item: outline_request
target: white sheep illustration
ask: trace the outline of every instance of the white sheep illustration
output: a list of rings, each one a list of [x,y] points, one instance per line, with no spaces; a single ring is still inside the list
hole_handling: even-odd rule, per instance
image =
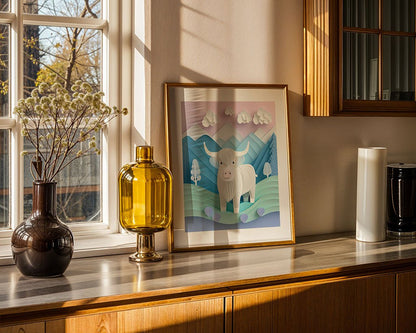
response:
[[[209,151],[204,141],[204,147],[206,154],[215,159],[218,164],[217,185],[220,201],[220,211],[226,211],[226,203],[233,200],[233,208],[234,214],[239,214],[240,200],[242,195],[248,192],[250,197],[250,201],[252,204],[255,200],[256,174],[253,166],[249,164],[239,164],[239,158],[244,156],[249,150],[249,141],[244,151],[238,151],[228,148],[221,149],[219,152],[213,152]]]

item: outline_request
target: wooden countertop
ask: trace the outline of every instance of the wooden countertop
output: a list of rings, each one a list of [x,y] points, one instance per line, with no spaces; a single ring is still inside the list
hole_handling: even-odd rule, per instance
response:
[[[22,276],[15,266],[0,266],[0,321],[14,315],[60,308],[85,308],[121,305],[133,302],[142,302],[209,293],[231,293],[236,289],[270,284],[294,282],[312,278],[328,278],[383,271],[391,271],[416,267],[416,242],[391,240],[378,243],[364,243],[356,241],[353,236],[343,234],[301,238],[297,240],[297,244],[288,246],[178,253],[169,254],[165,252],[163,262],[140,264],[129,263],[128,255],[122,255],[75,259],[71,263],[63,277],[53,278],[31,278]]]

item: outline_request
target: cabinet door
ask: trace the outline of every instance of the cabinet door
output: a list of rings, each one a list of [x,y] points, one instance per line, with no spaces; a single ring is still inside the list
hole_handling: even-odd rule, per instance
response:
[[[117,315],[115,311],[111,313],[107,313],[95,315],[89,315],[56,320],[46,322],[46,333],[79,333],[83,332],[94,333],[117,333]]]
[[[156,306],[132,310],[122,311],[118,312],[118,332],[129,333],[148,332],[157,333],[155,332],[166,333],[199,333],[206,332],[208,333],[224,331],[224,298],[217,298],[205,300]]]
[[[39,323],[35,323],[20,325],[10,326],[4,327],[0,327],[0,333],[44,333],[45,331],[45,325],[44,321]]]
[[[233,328],[235,333],[250,332],[342,332],[350,333],[355,332],[379,332],[395,332],[395,278],[394,274],[379,276],[344,280],[340,281],[310,284],[295,285],[250,293],[237,294],[234,299]]]
[[[412,332],[416,332],[416,272],[397,273],[397,332],[400,333]]]

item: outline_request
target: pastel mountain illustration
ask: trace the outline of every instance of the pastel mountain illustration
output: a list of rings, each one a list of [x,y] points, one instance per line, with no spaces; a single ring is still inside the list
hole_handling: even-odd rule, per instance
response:
[[[241,142],[236,142],[232,144],[228,144],[224,147],[222,147],[218,144],[210,137],[206,135],[201,136],[195,142],[192,138],[185,136],[182,141],[183,157],[183,182],[189,184],[193,183],[191,176],[192,162],[195,158],[198,161],[201,172],[201,179],[198,184],[208,190],[214,193],[218,193],[216,182],[217,180],[217,169],[209,161],[210,157],[204,152],[204,141],[209,151],[219,151],[223,148],[231,148],[241,152],[247,146],[247,142],[251,142],[249,151],[245,157],[243,163],[249,163],[253,166],[257,175],[257,183],[267,177],[263,173],[264,162],[270,163],[272,171],[271,175],[277,175],[278,171],[277,162],[276,137],[273,133],[268,142],[264,143],[255,136],[255,134],[251,134]]]
[[[226,102],[185,103],[182,110],[184,115],[182,145],[185,227],[187,232],[223,229],[276,227],[280,226],[280,214],[277,153],[277,141],[274,116],[274,104],[269,102],[244,102],[231,104]]]

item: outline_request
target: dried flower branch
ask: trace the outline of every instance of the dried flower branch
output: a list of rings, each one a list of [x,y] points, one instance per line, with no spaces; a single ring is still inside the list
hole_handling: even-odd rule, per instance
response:
[[[22,135],[36,148],[34,153],[23,152],[24,155],[32,155],[31,164],[35,171],[39,180],[45,182],[53,181],[57,174],[76,159],[93,154],[101,154],[96,145],[96,138],[94,134],[99,132],[109,121],[119,116],[127,114],[127,109],[111,108],[102,101],[103,93],[99,92],[93,93],[92,88],[88,83],[79,81],[73,84],[69,92],[56,80],[52,85],[43,82],[31,92],[31,97],[19,100],[14,112],[18,117],[22,125]]]

